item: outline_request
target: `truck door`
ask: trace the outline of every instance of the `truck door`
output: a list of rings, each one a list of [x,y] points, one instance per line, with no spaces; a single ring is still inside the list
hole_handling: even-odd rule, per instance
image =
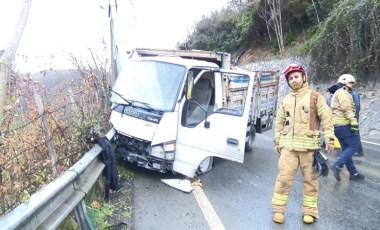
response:
[[[178,128],[175,160],[173,166],[174,171],[192,177],[201,162],[208,157],[218,157],[243,163],[244,157],[244,152],[247,124],[252,93],[252,88],[254,75],[248,72],[225,70],[219,72],[201,72],[195,79],[195,83],[193,87],[193,95],[192,99],[183,101],[180,108],[181,114],[181,120],[179,123]],[[236,87],[240,88],[239,92],[235,90],[233,95],[229,95],[228,88],[224,85],[224,81],[227,77],[232,79]]]
[[[257,133],[263,133],[264,131],[271,130],[275,115],[277,106],[278,95],[279,81],[279,71],[256,71],[256,79],[255,83],[254,90],[256,94],[254,97],[255,98],[253,110],[253,119],[251,119],[255,121],[255,128]]]

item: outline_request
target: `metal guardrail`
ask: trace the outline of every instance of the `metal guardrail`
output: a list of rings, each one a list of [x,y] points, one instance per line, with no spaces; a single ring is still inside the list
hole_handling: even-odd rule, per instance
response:
[[[96,145],[88,152],[74,165],[61,175],[45,186],[39,191],[35,193],[26,201],[18,206],[10,212],[0,218],[0,229],[56,229],[70,213],[74,210],[80,229],[91,229],[86,217],[86,211],[83,199],[101,174],[104,168],[104,164],[98,160],[98,156],[102,149],[99,145]],[[112,129],[105,136],[110,140],[113,136],[116,130]]]

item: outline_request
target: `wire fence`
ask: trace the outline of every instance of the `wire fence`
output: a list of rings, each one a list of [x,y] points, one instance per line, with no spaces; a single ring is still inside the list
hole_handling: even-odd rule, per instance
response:
[[[57,82],[47,87],[29,76],[12,75],[8,85],[7,99],[4,108],[4,119],[1,125],[0,148],[0,214],[3,215],[27,199],[44,185],[48,183],[75,163],[93,144],[93,140],[106,132],[110,128],[108,121],[110,104],[109,103],[109,79],[106,72],[99,72],[95,75],[96,70],[81,70],[75,72],[75,76],[72,81],[67,81],[68,76],[59,76]],[[45,77],[49,78],[49,72],[45,72]]]

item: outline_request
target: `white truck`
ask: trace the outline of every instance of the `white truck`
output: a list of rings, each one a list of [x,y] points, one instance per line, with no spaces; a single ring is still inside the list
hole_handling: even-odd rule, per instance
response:
[[[137,49],[130,53],[130,57],[118,75],[112,90],[112,109],[110,120],[116,133],[111,141],[116,144],[115,152],[117,157],[145,168],[158,171],[163,173],[168,172],[178,173],[191,177],[208,172],[213,166],[213,161],[215,157],[243,163],[245,151],[252,151],[255,141],[256,130],[259,133],[271,128],[276,107],[279,71],[247,71],[240,69],[232,69],[230,62],[231,58],[230,54],[223,52],[167,50],[145,49]]]

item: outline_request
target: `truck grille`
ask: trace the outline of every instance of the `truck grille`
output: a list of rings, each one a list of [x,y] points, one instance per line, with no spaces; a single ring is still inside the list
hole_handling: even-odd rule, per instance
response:
[[[128,152],[140,155],[148,155],[148,154],[150,147],[150,142],[131,137],[126,136],[118,134],[114,136],[114,142],[115,142],[118,148],[122,148]]]

